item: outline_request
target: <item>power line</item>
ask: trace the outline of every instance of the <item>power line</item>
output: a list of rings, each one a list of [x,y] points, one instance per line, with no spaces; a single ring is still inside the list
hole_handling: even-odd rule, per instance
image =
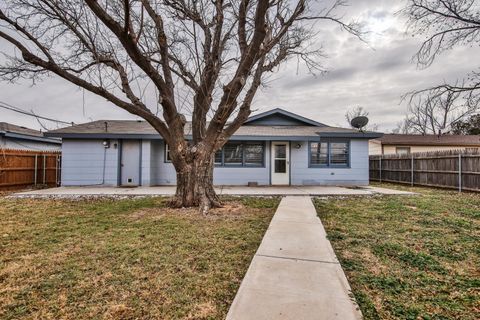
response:
[[[68,122],[55,119],[42,116],[40,116],[32,112],[29,112],[9,104],[4,102],[0,101],[0,108],[2,108],[19,113],[30,116],[40,119],[54,122],[64,124],[70,125],[75,124],[72,122]]]

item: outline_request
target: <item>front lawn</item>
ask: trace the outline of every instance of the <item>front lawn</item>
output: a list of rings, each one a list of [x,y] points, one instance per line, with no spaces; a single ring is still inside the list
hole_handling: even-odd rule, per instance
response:
[[[385,187],[407,189],[420,193],[416,196],[380,196],[337,199],[316,199],[315,203],[320,217],[335,250],[346,273],[356,298],[366,319],[480,319],[480,194],[462,193],[434,189],[398,187],[393,185],[381,185]]]
[[[228,200],[225,208],[213,210],[206,219],[193,210],[173,210],[165,208],[165,200],[158,198],[111,200],[88,200],[76,201],[13,199],[0,198],[0,319],[223,319],[280,200],[271,198],[260,199],[256,198]]]

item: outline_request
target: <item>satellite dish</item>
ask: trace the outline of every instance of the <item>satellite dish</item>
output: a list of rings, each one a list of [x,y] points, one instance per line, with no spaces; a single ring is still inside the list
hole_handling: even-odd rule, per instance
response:
[[[366,116],[357,116],[351,120],[351,126],[360,130],[368,124],[369,120]]]

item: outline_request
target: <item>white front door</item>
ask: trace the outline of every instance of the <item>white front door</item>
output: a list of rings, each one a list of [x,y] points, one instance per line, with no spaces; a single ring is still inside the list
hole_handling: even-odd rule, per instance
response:
[[[290,168],[290,163],[289,159],[290,151],[290,146],[289,142],[271,142],[271,185],[290,185],[290,176],[289,172]]]

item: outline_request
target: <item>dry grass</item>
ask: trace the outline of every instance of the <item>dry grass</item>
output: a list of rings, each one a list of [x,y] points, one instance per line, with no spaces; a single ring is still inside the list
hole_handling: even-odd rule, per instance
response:
[[[358,302],[366,319],[456,319],[469,320],[480,319],[480,194],[452,192],[436,189],[399,187],[394,185],[382,185],[387,187],[404,189],[419,192],[419,196],[379,196],[363,198],[316,200],[316,207],[336,252],[346,273]]]
[[[278,203],[279,199],[240,199],[227,201],[226,208],[215,210],[205,219],[194,210],[173,210],[165,208],[162,198],[148,198],[132,200],[87,200],[83,201],[10,199],[0,197],[0,319],[219,319],[224,317]]]

